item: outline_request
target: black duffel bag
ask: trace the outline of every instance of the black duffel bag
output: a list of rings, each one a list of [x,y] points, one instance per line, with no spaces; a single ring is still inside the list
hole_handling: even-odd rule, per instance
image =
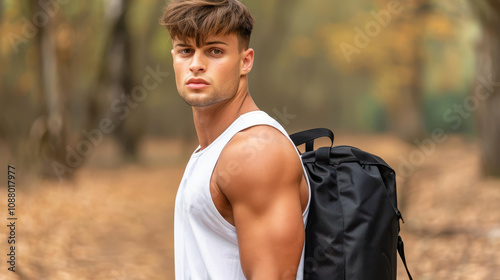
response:
[[[397,250],[400,255],[410,279],[412,279],[406,264],[402,240],[399,235],[401,214],[397,207],[396,183],[395,172],[388,164],[379,157],[351,146],[322,147],[314,151],[314,140],[320,137],[330,137],[333,146],[334,135],[330,130],[319,128],[305,131],[289,135],[296,146],[306,143],[306,151],[301,155],[302,161],[306,168],[311,188],[311,200],[306,231],[304,274],[304,280],[395,280],[397,272]]]

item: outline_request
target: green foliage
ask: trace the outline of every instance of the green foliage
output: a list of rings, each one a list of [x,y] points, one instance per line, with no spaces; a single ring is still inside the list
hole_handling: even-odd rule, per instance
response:
[[[465,109],[462,112],[455,108],[455,106],[462,106],[468,95],[467,91],[459,94],[453,92],[446,94],[438,94],[428,95],[425,100],[424,109],[424,114],[427,128],[430,134],[434,129],[439,128],[448,133],[457,133],[472,134],[475,132],[474,125],[474,111],[469,111]]]

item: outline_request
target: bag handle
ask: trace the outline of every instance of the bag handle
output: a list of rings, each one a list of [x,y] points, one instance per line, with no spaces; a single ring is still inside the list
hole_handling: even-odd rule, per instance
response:
[[[306,145],[306,152],[315,150],[314,149],[314,140],[318,138],[324,137],[328,137],[331,141],[331,146],[333,146],[334,140],[334,135],[332,131],[326,128],[314,128],[316,129],[311,129],[299,132],[289,135],[296,147],[305,143]]]

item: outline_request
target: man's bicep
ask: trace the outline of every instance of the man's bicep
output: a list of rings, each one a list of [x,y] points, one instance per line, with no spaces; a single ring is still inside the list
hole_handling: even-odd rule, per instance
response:
[[[298,184],[292,180],[280,180],[276,177],[265,173],[247,178],[238,185],[239,192],[233,193],[229,199],[232,203],[234,222],[236,227],[239,245],[240,255],[243,271],[248,279],[259,279],[263,277],[267,279],[283,279],[283,276],[294,276],[297,271],[304,242],[304,229]]]
[[[303,223],[300,187],[303,177],[303,170],[295,149],[288,139],[277,130],[266,126],[257,126],[240,133],[234,137],[221,154],[217,166],[219,172],[215,172],[217,185],[231,205],[233,222],[236,228],[241,262],[243,270],[247,279],[294,279],[299,264],[304,242],[304,227]],[[255,153],[250,156],[241,152],[248,146],[252,148]],[[221,175],[222,171],[228,171],[225,177]],[[238,168],[234,168],[234,162],[238,163]],[[259,139],[258,135],[267,135]]]

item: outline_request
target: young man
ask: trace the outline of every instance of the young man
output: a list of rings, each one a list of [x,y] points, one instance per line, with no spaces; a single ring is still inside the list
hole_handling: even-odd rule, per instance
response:
[[[200,279],[227,280],[252,279],[302,279],[303,261],[304,231],[310,198],[307,179],[297,151],[284,130],[277,122],[257,107],[248,91],[248,74],[252,68],[254,57],[254,50],[248,47],[254,20],[247,8],[237,0],[172,0],[167,7],[162,18],[162,23],[170,33],[173,45],[172,55],[178,93],[192,109],[199,146],[192,155],[187,166],[176,197],[174,233],[175,243],[175,271],[177,280]]]

